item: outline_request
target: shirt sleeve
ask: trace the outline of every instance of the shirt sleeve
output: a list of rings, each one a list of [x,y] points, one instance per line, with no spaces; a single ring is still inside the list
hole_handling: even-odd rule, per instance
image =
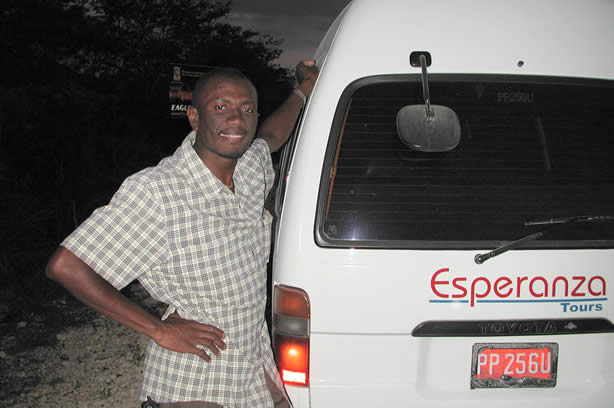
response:
[[[99,208],[70,235],[61,244],[76,255],[116,288],[121,289],[144,273],[152,269],[166,257],[168,248],[165,230],[165,221],[158,202],[147,185],[136,175],[125,180],[108,205]]]

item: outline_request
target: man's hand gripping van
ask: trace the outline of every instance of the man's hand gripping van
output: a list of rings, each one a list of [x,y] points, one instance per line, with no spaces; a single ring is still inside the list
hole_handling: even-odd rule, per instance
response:
[[[273,333],[278,367],[295,407],[514,407],[614,407],[614,302],[610,298],[614,277],[614,2],[610,0],[572,1],[463,1],[355,0],[343,10],[324,38],[315,57],[322,71],[295,133],[283,152],[276,210],[278,215],[273,265]]]

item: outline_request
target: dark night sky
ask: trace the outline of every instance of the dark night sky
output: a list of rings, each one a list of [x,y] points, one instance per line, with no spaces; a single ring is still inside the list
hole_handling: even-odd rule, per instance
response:
[[[245,28],[271,35],[275,38],[284,40],[280,47],[284,52],[279,60],[279,64],[286,67],[294,67],[299,60],[310,59],[329,26],[337,15],[350,0],[304,0],[300,2],[296,1],[272,0],[233,0],[229,17],[231,23]]]

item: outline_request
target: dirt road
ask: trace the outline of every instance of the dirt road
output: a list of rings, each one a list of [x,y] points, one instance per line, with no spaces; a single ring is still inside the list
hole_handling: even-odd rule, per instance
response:
[[[46,307],[44,312],[32,315],[26,320],[15,322],[3,322],[0,326],[0,407],[43,407],[47,408],[94,407],[120,408],[125,407],[141,407],[138,399],[142,378],[142,365],[147,338],[89,310],[72,299],[66,301],[56,301]],[[139,285],[132,285],[128,294],[143,303],[156,313],[160,314],[161,306],[148,296]]]

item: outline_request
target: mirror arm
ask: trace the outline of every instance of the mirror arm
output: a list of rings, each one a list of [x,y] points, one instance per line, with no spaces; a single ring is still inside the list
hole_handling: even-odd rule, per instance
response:
[[[421,66],[421,77],[423,89],[424,104],[417,104],[404,106],[396,113],[396,126],[398,135],[404,145],[413,150],[430,153],[441,152],[447,152],[455,148],[460,140],[460,124],[457,114],[450,108],[440,105],[431,105],[427,67],[431,60],[430,53],[425,51],[415,51],[410,54],[410,66],[415,67]],[[411,92],[415,94],[414,88],[415,80],[410,77],[412,81]]]
[[[430,104],[430,94],[428,81],[427,66],[427,60],[425,55],[420,55],[420,59],[422,74],[423,96],[424,96],[426,116],[426,121],[429,122],[434,119],[434,112]]]

